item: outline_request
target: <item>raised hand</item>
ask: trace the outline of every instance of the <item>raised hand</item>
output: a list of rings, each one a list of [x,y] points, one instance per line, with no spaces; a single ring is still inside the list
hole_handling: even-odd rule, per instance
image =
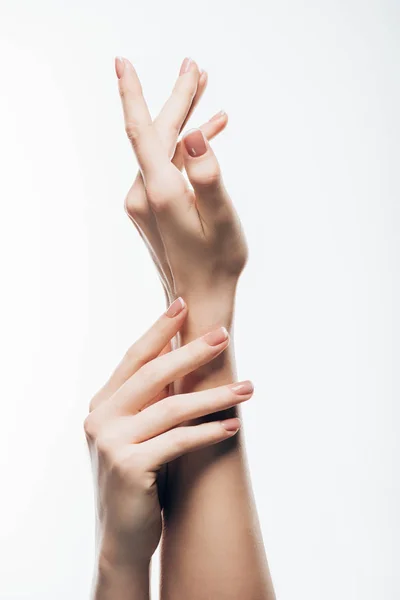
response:
[[[211,293],[217,296],[232,294],[247,258],[247,249],[240,223],[228,194],[224,187],[218,162],[202,129],[193,130],[185,135],[179,147],[185,169],[192,187],[171,159],[177,136],[185,122],[195,97],[200,75],[195,64],[178,80],[177,89],[164,108],[171,131],[168,142],[157,124],[151,118],[136,71],[128,59],[122,58],[116,60],[116,67],[125,120],[125,127],[138,161],[145,189],[140,201],[127,203],[129,215],[137,223],[141,223],[152,254],[157,256],[162,264],[169,297],[175,297],[181,293],[189,301]]]
[[[154,121],[154,127],[158,134],[168,153],[172,158],[172,162],[180,171],[183,167],[183,156],[182,141],[178,141],[178,137],[200,100],[207,86],[208,77],[206,71],[199,71],[196,63],[187,57],[182,64],[179,75],[171,95],[158,116]],[[125,199],[125,209],[145,243],[157,268],[168,298],[172,299],[174,286],[173,277],[157,222],[149,204],[141,172],[140,169]],[[202,133],[210,140],[224,129],[227,123],[227,115],[222,110],[201,126]],[[123,66],[123,59],[116,59],[116,69],[118,74]]]

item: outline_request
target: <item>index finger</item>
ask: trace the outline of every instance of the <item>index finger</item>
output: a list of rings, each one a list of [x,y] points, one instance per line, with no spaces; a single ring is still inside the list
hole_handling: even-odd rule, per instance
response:
[[[126,381],[144,365],[158,356],[163,354],[164,349],[177,333],[180,329],[187,315],[187,308],[185,303],[180,296],[170,306],[167,310],[140,339],[135,342],[129,349],[107,382],[92,399],[90,405],[90,413],[106,401],[124,385]]]
[[[126,132],[132,145],[145,181],[152,177],[164,166],[170,165],[170,161],[168,155],[159,138],[153,124],[143,93],[141,84],[136,71],[130,61],[125,58],[117,57],[115,61],[115,66],[116,72],[119,82],[119,90],[122,102]]]

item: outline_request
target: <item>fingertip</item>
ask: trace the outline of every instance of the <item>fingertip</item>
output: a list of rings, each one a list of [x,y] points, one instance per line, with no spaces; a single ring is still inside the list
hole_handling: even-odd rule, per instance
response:
[[[207,144],[206,139],[201,129],[191,129],[182,137],[183,143],[185,149],[187,154],[192,158],[196,158],[204,155],[207,151]]]
[[[193,59],[190,68],[191,71],[196,72],[200,77],[200,69],[196,61],[194,60]]]
[[[224,326],[217,329],[209,332],[203,336],[204,341],[209,345],[214,347],[229,343],[230,338],[228,330]]]
[[[125,63],[124,58],[120,56],[116,56],[115,59],[115,70],[118,80],[119,78],[120,80],[123,75],[125,67]]]
[[[208,74],[205,70],[201,69],[200,68],[199,86],[201,87],[205,86],[206,83],[208,79]]]
[[[137,73],[133,65],[130,60],[125,57],[117,56],[115,59],[115,69],[118,80],[125,79],[127,75],[134,75],[134,80],[140,84]]]
[[[189,71],[192,61],[191,57],[185,57],[181,65],[179,73],[180,76]]]
[[[228,116],[226,112],[227,111],[221,110],[209,119],[209,122],[222,121],[226,121],[228,120]]]
[[[185,302],[182,297],[178,297],[177,299],[173,301],[165,313],[166,316],[170,318],[175,318],[181,315],[181,316],[186,312],[187,306]]]
[[[246,381],[236,382],[235,383],[228,385],[228,386],[232,392],[236,395],[241,396],[245,396],[252,395],[254,391],[254,387],[253,383],[249,380],[244,380]]]
[[[190,72],[195,72],[196,70],[199,75],[200,75],[201,71],[198,66],[195,60],[194,60],[190,57],[186,57],[183,61],[180,68],[179,75],[180,76],[184,75]]]
[[[228,419],[221,421],[221,424],[228,434],[232,435],[236,434],[239,430],[241,425],[241,422],[239,418],[230,418],[232,419]]]
[[[226,112],[224,116],[218,117],[215,115],[200,127],[205,137],[209,141],[215,137],[223,131],[227,127],[228,120]]]

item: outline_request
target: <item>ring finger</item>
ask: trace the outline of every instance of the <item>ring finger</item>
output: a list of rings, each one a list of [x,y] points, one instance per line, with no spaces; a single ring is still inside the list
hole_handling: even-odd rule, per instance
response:
[[[125,416],[118,420],[118,424],[115,428],[115,435],[122,443],[141,443],[189,421],[215,413],[228,410],[250,399],[253,393],[253,385],[249,380],[193,393],[173,396],[168,397],[148,407],[136,415]],[[236,415],[224,415],[223,418],[231,417]]]

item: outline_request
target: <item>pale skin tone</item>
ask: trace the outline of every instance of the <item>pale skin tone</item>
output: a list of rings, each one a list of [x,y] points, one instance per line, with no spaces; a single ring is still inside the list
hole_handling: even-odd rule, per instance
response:
[[[158,118],[152,122],[135,69],[127,59],[116,59],[116,68],[127,133],[139,162],[140,171],[126,199],[126,210],[145,242],[158,269],[169,302],[181,295],[185,299],[187,316],[181,324],[178,344],[181,348],[154,360],[166,360],[190,347],[199,336],[223,326],[231,333],[236,286],[247,259],[247,249],[240,222],[222,180],[219,165],[208,141],[225,127],[228,118],[222,113],[178,142],[178,136],[205,89],[207,78],[193,61],[185,60],[173,92]],[[167,488],[162,490],[163,514],[161,593],[162,600],[178,599],[205,600],[211,598],[238,600],[273,600],[274,595],[248,476],[243,442],[240,433],[196,447],[185,447],[159,456],[145,472],[151,472],[153,489],[162,464],[168,463]],[[148,598],[148,551],[145,559],[137,550],[132,554],[121,540],[128,539],[150,551],[158,538],[149,536],[153,543],[148,544],[146,535],[115,535],[115,526],[110,534],[100,511],[98,531],[107,531],[99,540],[99,572],[96,585],[95,599],[121,598]],[[236,372],[232,341],[213,357],[164,382],[172,384],[175,398],[192,398],[191,394],[216,394],[215,389],[224,389],[236,380]],[[215,406],[211,410],[185,416],[185,426],[177,429],[188,431],[203,427],[220,427],[223,420],[238,424],[238,401],[226,406]],[[162,387],[150,402],[156,402],[148,410],[165,401]],[[105,561],[104,539],[111,539],[112,550]],[[117,383],[122,390],[126,384],[117,369]],[[166,340],[158,352],[166,352],[169,346]],[[186,170],[190,185],[180,171]],[[157,438],[140,442],[139,447]],[[138,500],[134,498],[129,501],[133,507]],[[109,485],[111,501],[113,486]],[[101,406],[93,411],[104,410]]]
[[[232,418],[189,426],[185,423],[219,410],[234,406],[249,399],[254,391],[250,382],[235,383],[199,392],[169,396],[165,391],[172,382],[211,361],[228,347],[229,337],[225,328],[219,328],[174,351],[164,354],[163,349],[182,327],[188,312],[184,301],[179,298],[145,335],[129,349],[108,381],[93,399],[84,425],[89,446],[96,487],[98,569],[94,592],[96,600],[149,598],[149,567],[151,558],[160,540],[162,529],[161,511],[157,481],[160,469],[167,463],[182,455],[225,440],[235,435],[241,425],[238,419]]]

